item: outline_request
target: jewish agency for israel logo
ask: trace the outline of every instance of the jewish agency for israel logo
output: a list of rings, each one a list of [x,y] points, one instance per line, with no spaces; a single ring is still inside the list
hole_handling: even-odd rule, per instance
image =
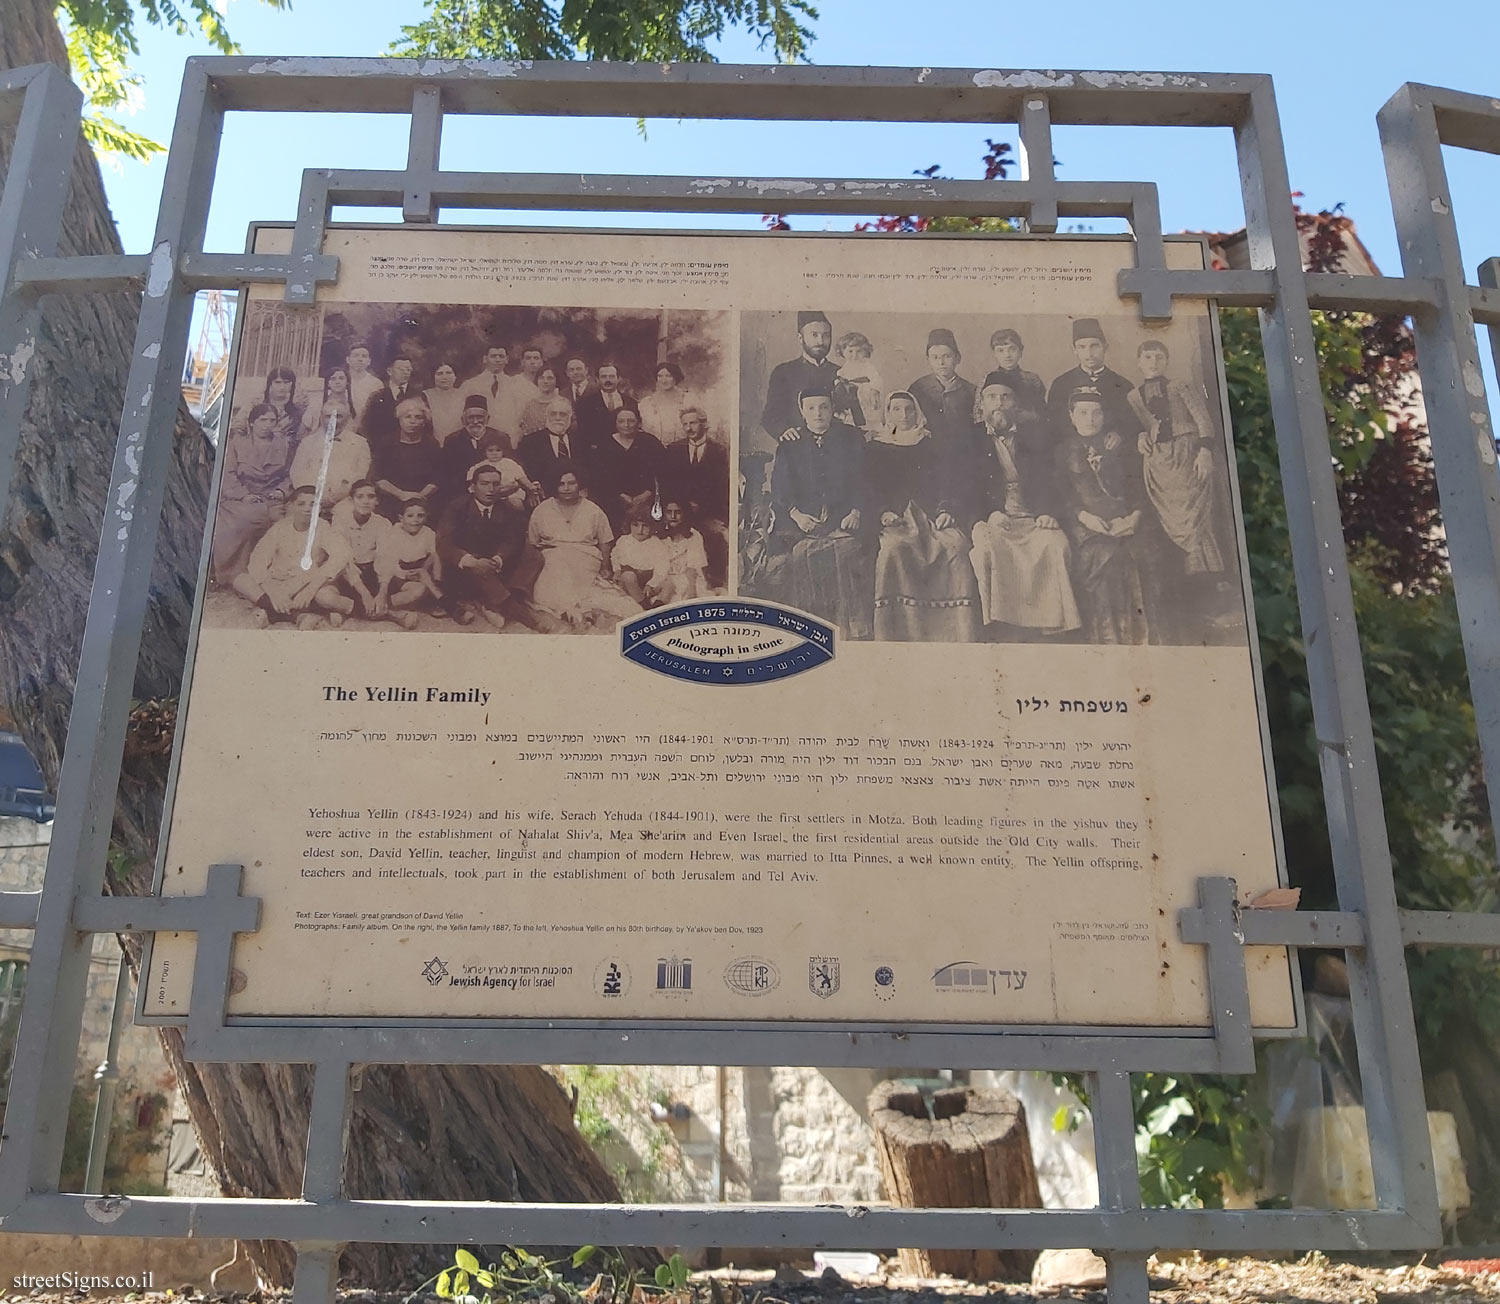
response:
[[[445,963],[442,959],[435,956],[424,965],[422,972],[423,977],[433,986],[440,985],[449,972]]]
[[[738,685],[768,682],[796,675],[832,661],[834,654],[834,630],[829,625],[803,613],[763,602],[737,599],[681,604],[647,613],[621,626],[622,654],[630,661],[661,674],[703,684]]]

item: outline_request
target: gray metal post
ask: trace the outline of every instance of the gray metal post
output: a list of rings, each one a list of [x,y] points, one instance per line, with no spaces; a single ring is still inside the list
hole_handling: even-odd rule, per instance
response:
[[[1366,947],[1349,955],[1354,1015],[1379,1208],[1404,1209],[1437,1237],[1441,1236],[1420,1066],[1375,753],[1312,327],[1276,102],[1269,82],[1251,93],[1251,112],[1236,132],[1252,264],[1275,273],[1276,301],[1260,311],[1261,334],[1279,453],[1336,881],[1341,907],[1365,915]]]
[[[433,200],[431,178],[436,175],[439,165],[443,114],[441,89],[436,86],[420,86],[414,90],[407,162],[408,183],[403,198],[403,221],[410,223],[432,223],[438,220],[438,210]]]
[[[129,1011],[130,973],[123,954],[119,958],[105,1058],[96,1069],[94,1076],[97,1092],[83,1192],[90,1194],[103,1194],[105,1167],[114,1118],[116,1091],[120,1074],[116,1059],[122,1030]]]
[[[29,1192],[57,1189],[72,1073],[83,1009],[92,938],[73,928],[74,898],[101,892],[133,680],[149,593],[149,580],[180,392],[181,362],[186,350],[193,295],[178,281],[177,261],[185,250],[202,248],[222,119],[202,66],[191,62],[184,77],[125,399],[69,723],[69,739],[58,788],[57,812],[32,952],[50,959],[33,974],[23,1002],[9,1107],[31,1125],[10,1130],[0,1151],[0,1210],[11,1208]]]
[[[1490,258],[1480,265],[1478,273],[1479,284],[1486,289],[1492,291],[1500,288],[1500,258]],[[1500,327],[1492,324],[1487,327],[1492,354],[1498,374],[1500,374]]]
[[[1023,180],[1037,184],[1045,191],[1051,191],[1055,181],[1050,105],[1045,94],[1037,93],[1026,96],[1018,125],[1020,174]],[[1027,230],[1036,233],[1054,232],[1058,224],[1058,208],[1054,192],[1048,198],[1039,200],[1032,205],[1027,218]]]
[[[1089,1075],[1090,1109],[1094,1126],[1095,1148],[1101,1210],[1137,1210],[1141,1207],[1131,1079],[1130,1073],[1102,1072]],[[1145,1253],[1105,1249],[1109,1304],[1148,1304],[1149,1293]]]
[[[0,74],[0,98],[23,96],[0,204],[0,292],[10,288],[18,262],[27,257],[52,254],[56,249],[61,216],[67,196],[79,124],[82,94],[58,67],[46,63]],[[26,408],[39,308],[33,297],[15,294],[0,297],[0,522],[4,518],[20,427]]]
[[[1377,114],[1404,273],[1409,278],[1428,278],[1439,288],[1435,309],[1413,315],[1418,362],[1476,721],[1487,773],[1500,775],[1500,488],[1494,431],[1484,388],[1471,307],[1434,106],[1426,87],[1407,84]],[[1500,828],[1500,785],[1490,785],[1491,817]],[[1500,153],[1500,116],[1494,121],[1494,150]]]

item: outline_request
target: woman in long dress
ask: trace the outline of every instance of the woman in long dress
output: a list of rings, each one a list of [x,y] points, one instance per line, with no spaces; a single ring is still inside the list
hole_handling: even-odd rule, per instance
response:
[[[915,398],[907,391],[896,391],[886,400],[884,425],[866,447],[872,506],[879,512],[880,535],[875,567],[874,631],[876,640],[957,642],[978,640],[982,628],[977,585],[969,555],[970,541],[949,512],[941,508],[937,450]]]
[[[655,390],[638,400],[642,429],[653,435],[665,446],[684,438],[681,422],[681,412],[696,402],[691,394],[683,388],[684,372],[673,362],[661,362],[655,370]]]
[[[458,377],[456,369],[448,361],[440,361],[433,374],[433,386],[424,391],[432,421],[434,438],[441,447],[452,434],[460,431],[463,425],[462,416],[464,395],[458,387]]]
[[[1144,380],[1129,396],[1130,405],[1145,428],[1139,439],[1145,489],[1166,536],[1181,551],[1187,576],[1218,575],[1224,571],[1224,559],[1213,529],[1216,428],[1202,390],[1166,376],[1169,352],[1162,342],[1148,339],[1138,348],[1138,361]]]
[[[1097,390],[1079,389],[1069,397],[1069,416],[1075,432],[1062,447],[1062,464],[1068,502],[1066,527],[1074,545],[1075,575],[1083,607],[1083,631],[1086,642],[1097,644],[1141,644],[1156,640],[1155,613],[1148,608],[1144,491],[1131,469],[1130,451],[1117,433],[1107,430],[1103,397]]]
[[[344,410],[352,424],[355,415],[348,370],[343,366],[332,368],[322,380],[323,394],[321,401],[309,401],[305,406],[301,435],[303,437],[325,425],[328,413],[334,410]]]
[[[278,428],[276,410],[268,403],[259,403],[250,409],[247,427],[233,432],[223,447],[224,468],[221,478],[211,552],[214,581],[227,586],[245,571],[251,551],[269,526],[285,514],[294,441]]]
[[[527,529],[527,545],[541,553],[541,571],[532,587],[532,604],[576,632],[612,630],[620,619],[641,612],[641,606],[607,579],[609,556],[614,537],[604,510],[584,496],[578,471],[564,466],[558,473],[555,492],[534,509]]]
[[[303,406],[294,401],[297,383],[296,373],[286,366],[272,367],[267,377],[263,401],[274,410],[276,418],[276,429],[294,442],[301,436],[304,415]]]
[[[547,404],[558,394],[558,375],[556,369],[550,366],[544,366],[535,378],[538,396],[528,401],[522,410],[519,430],[512,432],[516,446],[525,435],[533,431],[545,429]]]

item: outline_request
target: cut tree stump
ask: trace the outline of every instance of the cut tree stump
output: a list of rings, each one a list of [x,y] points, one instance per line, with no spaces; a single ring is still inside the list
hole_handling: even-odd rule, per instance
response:
[[[1030,1209],[1043,1207],[1032,1157],[1024,1108],[1016,1097],[1005,1090],[955,1088],[934,1093],[930,1118],[921,1091],[908,1083],[892,1080],[877,1085],[869,1096],[869,1113],[887,1197],[899,1207]],[[927,1277],[943,1274],[972,1281],[1029,1281],[1037,1253],[1027,1250],[900,1250],[901,1272]]]

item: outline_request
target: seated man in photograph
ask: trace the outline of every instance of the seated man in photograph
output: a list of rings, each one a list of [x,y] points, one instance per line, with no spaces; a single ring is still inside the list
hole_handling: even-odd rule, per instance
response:
[[[254,621],[260,629],[274,623],[295,623],[298,629],[313,629],[321,624],[320,612],[327,612],[330,625],[339,626],[354,609],[353,600],[339,592],[336,581],[351,561],[351,552],[341,533],[315,517],[315,486],[305,485],[295,488],[286,516],[272,524],[253,549],[246,571],[233,581],[233,590],[254,605]]]
[[[729,496],[729,471],[727,454],[722,446],[708,437],[708,416],[702,408],[690,405],[680,413],[680,426],[684,437],[668,445],[664,451],[661,474],[662,494],[687,504],[693,522],[702,534],[708,560],[706,576],[710,588],[721,588],[727,583]]]
[[[786,557],[780,573],[784,599],[791,605],[834,623],[846,637],[868,639],[873,633],[874,572],[863,520],[868,496],[864,438],[848,424],[833,419],[832,382],[813,382],[799,394],[800,421],[793,433],[778,446],[770,483],[775,520],[768,546]]]
[[[403,355],[393,358],[387,370],[387,382],[373,393],[364,406],[360,420],[361,433],[368,440],[372,453],[397,438],[399,431],[397,407],[406,398],[420,394],[420,390],[411,383],[413,364],[411,359]]]
[[[465,397],[462,414],[462,429],[449,435],[441,447],[440,484],[439,493],[442,504],[462,499],[467,491],[469,469],[484,458],[483,448],[486,440],[493,436],[503,437],[508,451],[512,446],[510,433],[497,430],[489,421],[489,405],[483,396],[473,395]]]
[[[547,403],[545,428],[527,433],[520,441],[517,458],[531,480],[539,484],[544,495],[554,493],[559,464],[577,465],[587,460],[583,458],[577,434],[573,427],[574,407],[568,398],[558,395]]]
[[[1015,389],[993,373],[985,379],[980,392],[981,421],[973,425],[965,447],[954,451],[943,462],[943,499],[971,530],[971,558],[978,584],[983,618],[991,636],[1002,641],[1024,641],[1035,634],[1054,635],[1078,630],[1082,621],[1069,575],[1069,539],[1061,527],[1054,454],[1046,433],[1021,409]]]
[[[465,497],[450,504],[438,528],[438,552],[448,599],[455,604],[455,620],[465,626],[480,616],[495,629],[503,628],[507,620],[502,611],[513,590],[507,579],[515,580],[525,552],[526,514],[505,509],[497,502],[502,479],[500,470],[487,462],[474,466]]]
[[[639,421],[639,408],[636,400],[625,392],[617,365],[610,361],[600,365],[597,371],[597,387],[584,395],[578,402],[576,409],[577,427],[585,450],[591,450],[603,445],[617,428],[615,419],[618,412],[628,410],[634,413]]]

